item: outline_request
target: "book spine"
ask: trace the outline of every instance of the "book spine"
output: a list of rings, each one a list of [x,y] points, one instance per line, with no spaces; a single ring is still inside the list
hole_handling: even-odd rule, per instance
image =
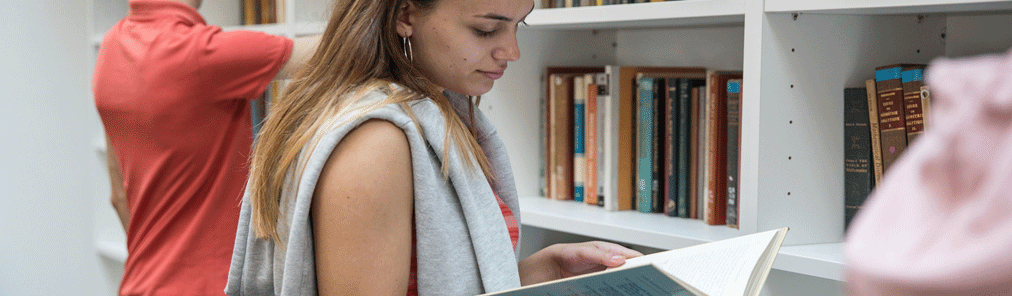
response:
[[[664,117],[665,127],[664,132],[665,136],[664,159],[663,163],[664,169],[664,176],[663,197],[665,202],[663,211],[668,216],[678,217],[679,213],[679,209],[685,206],[678,204],[679,194],[678,174],[675,169],[679,166],[677,155],[678,146],[677,139],[677,130],[679,119],[679,88],[683,79],[671,78],[666,81],[667,89],[665,93],[667,94],[664,101]]]
[[[697,117],[693,112],[693,89],[705,85],[705,79],[681,79],[679,82],[677,98],[678,114],[678,121],[676,124],[676,138],[677,148],[675,160],[677,179],[678,216],[684,218],[692,218],[693,208],[691,187],[695,186],[690,179],[690,175],[693,170],[691,158],[691,151],[695,141],[692,135],[693,120]]]
[[[883,173],[887,172],[892,164],[899,156],[907,145],[905,122],[905,115],[901,74],[902,66],[884,67],[876,70],[876,79],[880,134],[882,149]]]
[[[573,92],[574,96],[573,107],[573,188],[574,201],[580,202],[584,202],[584,186],[587,173],[586,168],[585,142],[586,94],[586,83],[583,75],[579,75],[573,78]]]
[[[550,175],[551,179],[550,194],[550,199],[568,200],[573,198],[572,185],[573,180],[572,121],[573,102],[571,89],[573,77],[568,74],[554,76],[553,80],[554,88],[551,101],[553,105],[549,108],[553,111],[551,122],[552,130],[550,136],[549,149],[553,151],[550,160],[552,164]]]
[[[607,66],[605,69],[603,88],[599,90],[599,96],[602,96],[604,100],[604,135],[602,143],[603,151],[603,172],[601,181],[602,185],[603,203],[604,209],[610,211],[615,211],[619,210],[619,190],[618,185],[620,181],[619,166],[619,149],[621,138],[619,132],[621,128],[621,117],[618,112],[622,109],[618,93],[617,84],[620,68],[617,66]]]
[[[612,77],[612,84],[615,91],[610,94],[616,96],[620,107],[618,111],[619,127],[617,134],[619,138],[617,142],[618,146],[617,173],[617,210],[631,210],[635,208],[636,180],[635,168],[636,158],[636,106],[635,75],[632,68],[618,68],[618,74]]]
[[[653,118],[654,100],[654,82],[653,78],[647,77],[638,77],[637,82],[637,111],[636,115],[637,119],[636,134],[636,205],[639,212],[649,213],[654,211],[652,196],[653,192],[652,183],[653,176],[652,171],[652,156],[654,143],[653,130],[654,122]]]
[[[905,113],[905,125],[906,129],[908,146],[912,144],[918,135],[922,134],[924,130],[923,114],[924,113],[921,102],[920,89],[923,84],[923,73],[926,65],[911,65],[913,66],[904,67],[901,75]]]
[[[705,86],[693,88],[691,105],[693,120],[691,121],[690,134],[692,141],[690,148],[690,164],[689,168],[690,188],[690,218],[697,219],[701,219],[703,212],[705,179],[704,175],[705,169],[705,154],[706,142],[705,131],[706,121]]]
[[[851,221],[871,191],[874,180],[872,169],[871,134],[869,128],[869,118],[867,92],[866,88],[846,88],[844,92],[844,146],[845,168],[844,174],[845,202],[845,227],[849,227]]]
[[[742,76],[724,73],[709,74],[707,85],[708,106],[707,115],[707,156],[706,187],[705,222],[710,225],[722,225],[726,223],[726,168],[727,96],[726,87],[728,79],[740,78]]]
[[[727,124],[726,177],[727,187],[726,216],[725,220],[727,225],[733,228],[738,228],[738,198],[739,188],[738,184],[739,174],[739,161],[741,109],[741,79],[733,79],[728,81],[727,86]]]
[[[878,122],[879,115],[877,109],[878,105],[875,79],[870,79],[866,81],[866,97],[869,122],[868,126],[870,137],[870,147],[872,155],[872,159],[873,186],[881,181],[883,170],[879,121]]]
[[[599,126],[598,122],[599,115],[598,108],[599,104],[597,95],[598,87],[594,74],[587,74],[584,79],[587,84],[586,91],[585,140],[585,151],[586,173],[584,191],[584,199],[587,204],[595,205],[599,203],[598,164],[599,166]]]
[[[607,167],[606,163],[608,159],[605,155],[609,150],[606,149],[606,144],[615,141],[609,137],[607,132],[610,121],[605,110],[607,109],[610,103],[607,95],[608,77],[605,73],[595,73],[595,94],[597,105],[596,118],[597,126],[596,130],[597,148],[596,181],[597,187],[596,191],[598,199],[596,205],[604,207],[604,196],[607,191],[605,185],[609,183],[605,173]]]
[[[670,137],[666,137],[664,131],[667,124],[662,115],[667,95],[666,79],[662,78],[656,78],[654,84],[654,98],[653,121],[654,125],[651,134],[654,141],[651,164],[652,164],[652,188],[653,212],[662,212],[664,207],[663,190],[665,184],[663,162],[665,158],[665,148]]]

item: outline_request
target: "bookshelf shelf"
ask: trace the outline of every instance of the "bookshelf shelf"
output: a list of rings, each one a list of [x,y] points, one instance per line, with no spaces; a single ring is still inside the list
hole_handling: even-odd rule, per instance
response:
[[[710,226],[700,220],[669,217],[659,213],[646,214],[633,211],[607,211],[602,208],[572,201],[551,200],[543,197],[524,197],[520,199],[521,221],[524,225],[576,234],[661,249],[674,249],[712,241],[716,241],[743,235],[742,231],[724,226]]]
[[[724,226],[710,226],[699,220],[668,217],[661,214],[645,214],[634,211],[606,211],[601,208],[571,201],[550,200],[545,198],[535,196],[520,198],[521,221],[523,225],[614,241],[661,249],[675,249],[745,235],[742,231]],[[774,264],[775,269],[840,281],[843,281],[843,243],[783,246]]]
[[[945,13],[979,13],[1012,10],[1012,1],[1004,0],[954,0],[950,1],[930,0],[920,0],[906,1],[890,0],[886,1],[876,0],[855,0],[843,1],[821,0],[769,0],[765,2],[765,12],[791,13],[796,12],[826,14],[854,14],[867,15],[890,14],[922,14]]]
[[[542,29],[581,29],[646,28],[692,26],[741,25],[744,20],[744,0],[683,0],[677,1],[569,8],[535,9],[527,18],[526,22],[531,28]]]

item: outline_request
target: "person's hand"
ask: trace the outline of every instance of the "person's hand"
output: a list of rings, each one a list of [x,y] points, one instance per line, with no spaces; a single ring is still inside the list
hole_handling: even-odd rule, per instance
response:
[[[522,285],[527,285],[600,271],[608,268],[622,266],[627,258],[642,256],[640,252],[612,243],[596,241],[568,244],[557,244],[549,246],[521,261],[518,266]]]

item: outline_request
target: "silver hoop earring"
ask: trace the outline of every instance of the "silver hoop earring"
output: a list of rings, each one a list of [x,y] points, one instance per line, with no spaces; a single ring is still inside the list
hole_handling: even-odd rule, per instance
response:
[[[410,61],[408,62],[413,62],[413,51],[410,39],[406,37],[402,37],[402,45],[405,57]]]

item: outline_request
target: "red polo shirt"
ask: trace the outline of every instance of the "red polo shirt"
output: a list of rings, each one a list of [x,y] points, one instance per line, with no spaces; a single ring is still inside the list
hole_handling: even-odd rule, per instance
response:
[[[252,138],[249,100],[259,96],[290,55],[293,42],[287,38],[249,31],[223,32],[217,26],[209,26],[193,7],[169,0],[130,0],[130,14],[107,33],[100,49],[93,79],[95,102],[123,175],[130,217],[127,233],[127,257],[120,295],[221,295],[225,286],[235,236],[241,198],[247,177]]]

